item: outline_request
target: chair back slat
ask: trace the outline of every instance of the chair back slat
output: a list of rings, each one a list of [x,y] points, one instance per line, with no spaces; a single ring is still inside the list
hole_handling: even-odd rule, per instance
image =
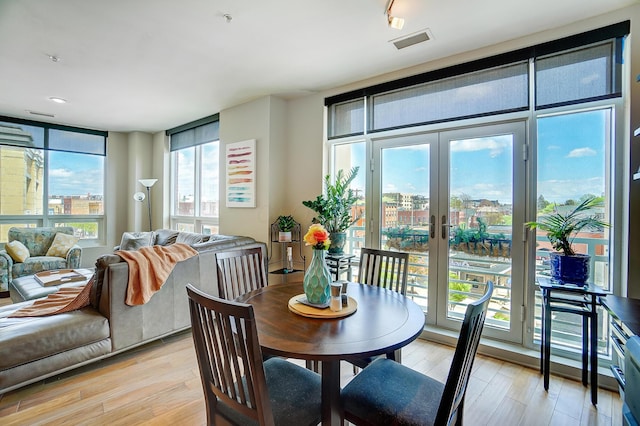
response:
[[[447,380],[445,384],[436,419],[434,424],[453,424],[457,416],[462,415],[462,411],[465,393],[478,347],[485,320],[488,307],[493,290],[493,283],[488,280],[486,292],[483,297],[467,306],[465,315]]]
[[[366,248],[361,249],[358,279],[360,283],[386,288],[400,293],[406,295],[407,280],[408,274],[409,253],[388,251]]]
[[[273,425],[273,415],[267,389],[261,350],[259,345],[254,313],[251,305],[238,303],[207,295],[188,283],[187,288],[195,348],[207,407],[208,424],[215,424],[220,415],[217,404],[222,403],[233,410],[255,420],[262,425]]]
[[[267,286],[267,276],[262,254],[262,250],[259,246],[255,248],[245,249],[215,253],[216,258],[218,279],[218,286],[219,296],[225,299],[232,300],[246,293]]]

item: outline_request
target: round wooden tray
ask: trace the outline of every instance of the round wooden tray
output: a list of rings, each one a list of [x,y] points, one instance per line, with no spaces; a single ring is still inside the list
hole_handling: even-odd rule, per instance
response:
[[[289,299],[288,306],[289,310],[294,313],[303,316],[311,318],[324,318],[328,319],[333,318],[340,318],[353,314],[357,309],[357,301],[351,297],[349,297],[349,303],[347,307],[343,307],[340,311],[332,311],[328,308],[321,309],[306,305],[297,301],[299,299],[306,296],[303,294],[299,294]]]

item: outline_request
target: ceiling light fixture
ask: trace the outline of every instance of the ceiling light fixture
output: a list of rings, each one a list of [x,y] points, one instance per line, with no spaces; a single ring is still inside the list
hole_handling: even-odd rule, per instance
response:
[[[60,104],[64,104],[68,102],[68,101],[62,98],[56,97],[49,97],[49,100],[56,103]]]
[[[62,59],[61,58],[55,55],[47,55],[52,62],[58,62]]]
[[[399,17],[397,16],[393,16],[391,10],[394,4],[395,0],[389,0],[385,12],[387,19],[389,27],[400,30],[404,27],[404,18]]]
[[[231,22],[233,18],[230,14],[225,13],[224,15],[223,13],[223,18],[225,19],[226,23],[231,23]]]

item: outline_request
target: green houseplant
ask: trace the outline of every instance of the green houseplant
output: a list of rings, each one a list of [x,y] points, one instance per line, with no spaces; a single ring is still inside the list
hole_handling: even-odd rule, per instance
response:
[[[594,214],[588,214],[589,210],[603,206],[602,197],[589,196],[567,213],[561,213],[557,208],[549,215],[542,216],[540,220],[526,223],[530,229],[539,229],[546,232],[555,252],[550,253],[551,272],[552,278],[560,282],[569,282],[581,284],[587,281],[589,277],[589,255],[575,253],[572,244],[577,234],[583,230],[600,230],[610,225],[601,220]]]
[[[346,235],[345,231],[359,219],[359,215],[355,214],[352,208],[357,201],[357,197],[354,192],[349,186],[358,174],[359,167],[355,166],[345,174],[342,169],[337,172],[334,184],[331,181],[330,175],[326,175],[324,181],[324,193],[317,196],[315,200],[302,201],[302,204],[316,212],[317,215],[313,218],[313,222],[321,224],[330,233],[331,245],[329,249],[329,253],[334,254],[342,254],[344,245],[346,241]]]
[[[290,215],[280,215],[277,220],[279,231],[279,242],[290,242],[292,238],[291,232],[296,224],[294,218]]]

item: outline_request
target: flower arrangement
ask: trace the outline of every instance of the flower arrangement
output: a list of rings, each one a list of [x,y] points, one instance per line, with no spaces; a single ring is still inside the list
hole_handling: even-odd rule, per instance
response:
[[[329,232],[320,224],[311,224],[307,233],[305,234],[304,239],[306,245],[310,246],[314,249],[321,250],[327,250],[330,246],[331,242],[329,238]]]

